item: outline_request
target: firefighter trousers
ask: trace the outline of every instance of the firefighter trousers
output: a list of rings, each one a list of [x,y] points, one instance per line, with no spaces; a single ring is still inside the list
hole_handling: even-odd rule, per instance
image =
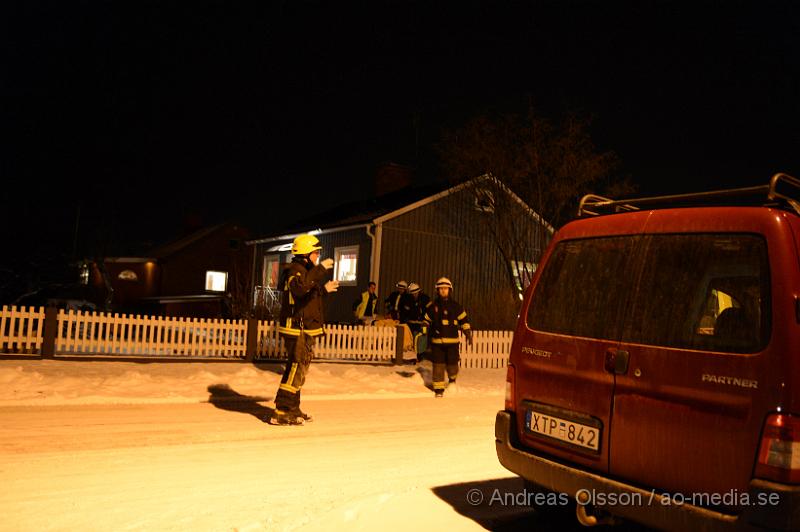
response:
[[[300,405],[300,393],[305,381],[307,372],[312,358],[315,342],[315,338],[302,333],[299,337],[283,335],[287,356],[287,362],[275,399],[276,410],[287,412],[298,409]]]
[[[454,381],[457,375],[459,368],[459,346],[457,343],[449,344],[443,344],[431,343],[433,368],[432,383],[434,391],[443,391],[447,384],[445,377],[445,370],[449,380]]]

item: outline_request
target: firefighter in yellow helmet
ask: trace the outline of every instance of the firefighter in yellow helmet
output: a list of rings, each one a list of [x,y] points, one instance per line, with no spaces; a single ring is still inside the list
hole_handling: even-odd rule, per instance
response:
[[[322,297],[338,289],[338,281],[328,280],[334,261],[328,257],[317,264],[322,247],[316,237],[308,234],[295,237],[292,248],[293,259],[283,270],[279,284],[282,296],[278,330],[283,339],[287,354],[287,363],[275,399],[275,409],[267,421],[271,424],[284,425],[300,425],[307,421],[311,421],[311,417],[300,410],[300,394],[312,356],[316,339],[324,333],[323,328],[324,322]]]
[[[433,371],[432,381],[435,397],[442,397],[446,386],[455,384],[459,366],[459,330],[463,331],[469,345],[472,346],[472,332],[467,314],[461,305],[452,298],[453,285],[448,278],[443,277],[436,281],[436,297],[427,306],[424,317],[432,351]],[[445,370],[449,380],[445,382]]]

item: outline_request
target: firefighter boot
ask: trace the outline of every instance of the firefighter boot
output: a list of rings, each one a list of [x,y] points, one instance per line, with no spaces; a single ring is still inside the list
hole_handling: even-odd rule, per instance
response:
[[[459,392],[459,388],[456,383],[456,379],[454,378],[449,378],[447,388],[451,393],[457,393]]]
[[[304,425],[304,419],[298,415],[294,413],[275,410],[268,420],[268,423],[272,425]]]
[[[298,407],[297,408],[290,411],[291,414],[301,419],[305,422],[309,422],[313,421],[313,416],[310,415],[304,412]]]

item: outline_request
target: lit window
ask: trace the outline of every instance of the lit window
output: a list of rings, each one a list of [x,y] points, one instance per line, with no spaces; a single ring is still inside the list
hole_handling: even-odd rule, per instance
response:
[[[118,275],[118,279],[128,281],[137,281],[138,277],[136,273],[132,270],[122,270]]]
[[[262,277],[262,285],[272,288],[276,288],[279,279],[280,265],[280,255],[268,255],[264,257]]]
[[[349,246],[336,248],[334,254],[335,259],[334,279],[339,281],[341,285],[356,285],[358,254],[358,246]]]
[[[205,288],[207,291],[224,292],[226,288],[228,275],[227,272],[213,271],[206,271],[206,279]]]
[[[512,266],[515,284],[518,291],[522,292],[530,285],[532,278],[537,266],[535,263],[523,261],[513,261]]]

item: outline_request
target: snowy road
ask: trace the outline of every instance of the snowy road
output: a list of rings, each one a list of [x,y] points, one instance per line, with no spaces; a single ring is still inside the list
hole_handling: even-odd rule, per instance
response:
[[[535,510],[487,504],[494,491],[519,492],[522,484],[499,465],[494,451],[493,426],[495,412],[501,407],[502,397],[467,396],[326,400],[308,401],[303,404],[317,419],[303,427],[271,427],[258,419],[270,403],[258,397],[225,400],[232,393],[211,395],[214,403],[184,404],[0,406],[0,470],[3,480],[0,514],[1,530],[447,530],[581,529],[568,509],[550,508]],[[480,489],[486,500],[472,507],[466,499],[470,489]]]
[[[303,427],[275,427],[263,423],[284,366],[279,363],[156,362],[32,360],[0,360],[0,531],[87,530],[351,531],[433,530],[440,532],[467,530],[585,530],[575,520],[573,508],[516,505],[526,495],[520,481],[499,465],[494,448],[494,417],[503,404],[505,369],[461,369],[458,390],[448,390],[443,399],[435,399],[430,389],[430,364],[402,366],[313,362],[303,394],[303,408],[316,418]]]

